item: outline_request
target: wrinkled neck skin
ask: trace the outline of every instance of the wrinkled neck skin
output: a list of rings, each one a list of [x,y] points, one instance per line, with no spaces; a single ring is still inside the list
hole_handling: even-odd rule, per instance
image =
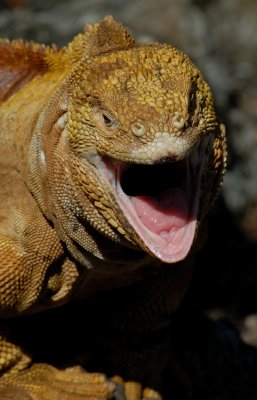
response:
[[[70,149],[66,130],[67,112],[70,91],[68,78],[56,92],[41,112],[39,117],[35,124],[34,132],[31,137],[26,178],[29,189],[36,200],[44,216],[54,228],[70,254],[76,260],[83,275],[90,270],[93,276],[95,265],[97,270],[95,275],[99,275],[99,281],[105,276],[116,274],[119,270],[127,273],[152,263],[149,257],[136,249],[128,248],[117,244],[99,234],[90,224],[95,209],[74,181],[70,166]],[[83,247],[79,239],[83,236],[87,238],[87,248]]]

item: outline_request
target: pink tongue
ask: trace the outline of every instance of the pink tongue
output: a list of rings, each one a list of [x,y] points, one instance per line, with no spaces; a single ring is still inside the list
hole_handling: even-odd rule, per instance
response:
[[[171,189],[161,194],[158,199],[146,196],[137,196],[132,198],[132,203],[138,216],[146,227],[151,231],[157,234],[161,234],[163,232],[169,232],[173,227],[176,230],[186,225],[188,221],[187,205],[184,193],[179,189]]]

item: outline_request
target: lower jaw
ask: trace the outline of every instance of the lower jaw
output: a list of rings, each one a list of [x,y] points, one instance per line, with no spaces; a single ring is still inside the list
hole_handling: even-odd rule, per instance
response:
[[[179,227],[177,226],[171,226],[168,231],[164,231],[156,232],[148,228],[139,217],[133,204],[133,199],[121,192],[117,192],[120,206],[129,224],[134,230],[133,240],[146,250],[150,255],[165,263],[175,263],[184,259],[189,252],[194,240],[196,225],[196,206],[193,206],[194,210],[191,212],[192,216],[186,215],[183,225]]]

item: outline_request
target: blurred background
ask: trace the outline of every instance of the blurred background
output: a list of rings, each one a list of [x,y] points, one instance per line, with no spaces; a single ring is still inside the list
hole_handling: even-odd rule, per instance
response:
[[[235,324],[246,342],[257,346],[257,33],[257,2],[253,0],[138,0],[106,0],[0,0],[0,37],[21,38],[49,44],[54,43],[63,46],[82,30],[84,25],[101,19],[109,13],[126,25],[138,40],[167,42],[186,52],[199,67],[213,90],[220,119],[227,127],[229,155],[227,172],[222,192],[209,216],[209,237],[205,247],[197,256],[197,264],[193,281],[190,290],[199,306],[214,319],[225,317]]]

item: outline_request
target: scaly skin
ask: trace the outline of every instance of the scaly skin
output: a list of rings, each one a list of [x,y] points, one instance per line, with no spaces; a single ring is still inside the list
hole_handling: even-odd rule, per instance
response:
[[[124,396],[130,400],[145,398],[159,399],[162,386],[162,374],[167,363],[169,342],[166,332],[170,316],[178,307],[186,291],[192,270],[189,251],[194,252],[199,225],[217,194],[222,180],[226,156],[224,127],[218,124],[210,90],[198,70],[186,55],[171,46],[157,43],[137,44],[127,30],[109,16],[101,22],[88,27],[64,49],[50,48],[30,43],[0,41],[0,146],[1,150],[0,225],[0,310],[2,335],[0,341],[0,399],[66,400],[111,398],[121,378],[106,379],[104,375],[88,373],[74,365],[93,366],[109,375],[123,374],[125,379],[139,381],[124,384]],[[71,301],[81,305],[79,332],[83,331],[81,348],[89,347],[62,363],[62,371],[47,364],[47,355],[34,357],[40,363],[34,363],[32,342],[47,343],[47,333],[36,332],[34,319],[38,312],[62,306]],[[43,329],[58,321],[58,310],[53,310],[53,314],[42,313]],[[168,186],[163,164],[172,169],[177,182]],[[90,330],[98,334],[100,325],[103,334],[90,347]],[[133,186],[145,180],[149,182],[141,192]],[[137,194],[123,194],[124,185]],[[166,228],[155,228],[158,223],[165,223]],[[66,330],[66,325],[60,328],[60,338]],[[162,187],[156,188],[160,179]],[[152,388],[142,391],[142,386]]]

